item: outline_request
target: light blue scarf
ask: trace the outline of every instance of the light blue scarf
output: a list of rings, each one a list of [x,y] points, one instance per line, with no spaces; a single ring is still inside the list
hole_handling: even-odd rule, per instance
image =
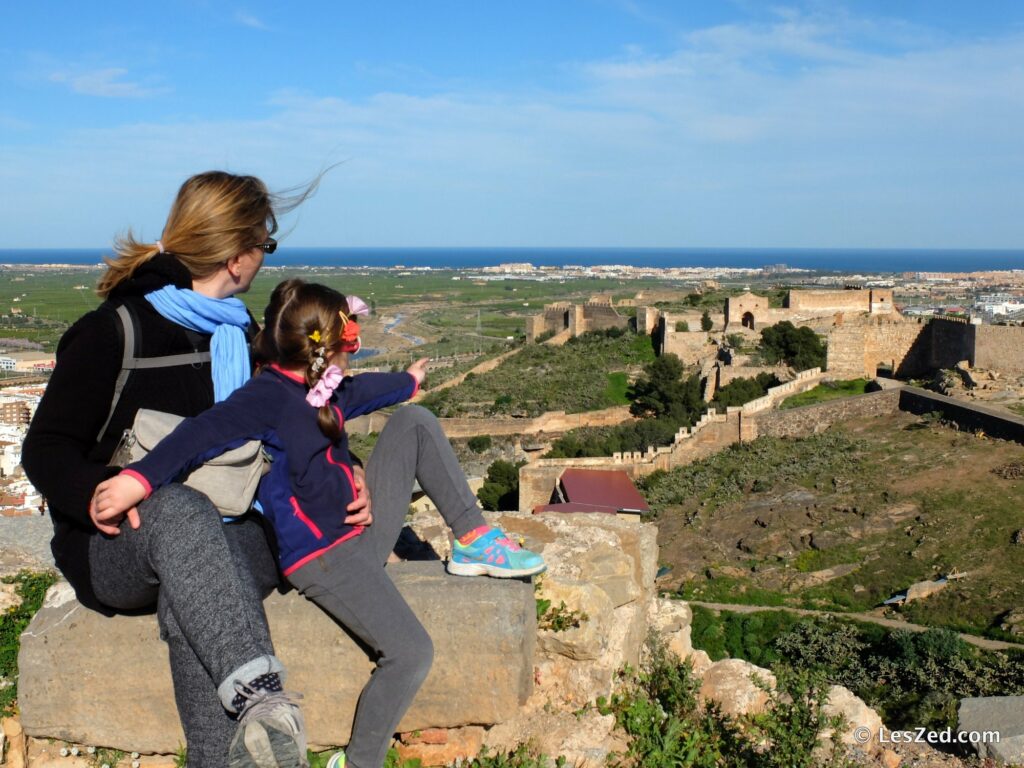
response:
[[[195,331],[212,335],[211,344],[212,372],[215,402],[221,402],[250,378],[251,371],[249,354],[245,331],[250,321],[245,305],[237,298],[216,299],[205,296],[189,289],[180,289],[170,284],[160,289],[146,294],[145,298],[164,318]]]

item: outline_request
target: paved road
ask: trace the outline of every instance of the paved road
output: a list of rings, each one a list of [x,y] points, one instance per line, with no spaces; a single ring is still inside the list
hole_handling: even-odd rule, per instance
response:
[[[15,573],[24,568],[36,569],[51,568],[55,565],[48,545],[52,534],[52,524],[49,516],[13,517],[0,516],[0,576]]]
[[[688,604],[700,606],[713,610],[747,613],[781,610],[800,615],[837,617],[872,623],[893,629],[901,629],[913,632],[921,632],[934,628],[877,616],[869,613],[854,613],[804,609],[781,606],[763,606],[739,604],[714,603],[689,600]],[[968,643],[985,650],[1024,650],[1024,644],[994,640],[970,634],[958,633],[960,638]]]

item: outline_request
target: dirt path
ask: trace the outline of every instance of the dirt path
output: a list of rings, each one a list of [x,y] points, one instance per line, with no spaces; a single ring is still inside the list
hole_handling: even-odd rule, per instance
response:
[[[780,610],[800,615],[846,618],[872,623],[892,629],[901,629],[913,632],[921,632],[934,628],[877,616],[869,613],[854,613],[804,609],[782,606],[765,606],[738,604],[715,603],[689,600],[689,604],[719,611],[729,611],[739,613],[749,613]],[[970,634],[958,633],[960,638],[968,643],[985,650],[1024,650],[1024,644],[994,640]]]

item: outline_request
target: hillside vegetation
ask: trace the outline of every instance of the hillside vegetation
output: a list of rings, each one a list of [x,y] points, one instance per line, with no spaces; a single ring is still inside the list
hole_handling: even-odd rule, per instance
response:
[[[423,405],[441,417],[505,415],[535,416],[551,410],[579,412],[601,409],[629,403],[625,396],[626,372],[655,359],[650,337],[619,331],[585,334],[559,347],[540,344],[530,345],[488,373],[469,376],[460,386],[430,394],[422,401]]]
[[[956,431],[933,419],[902,415],[852,422],[824,433],[800,439],[761,438],[668,473],[656,473],[644,481],[643,490],[658,517],[662,560],[672,565],[681,596],[700,600],[794,606],[849,611],[869,611],[914,582],[933,579],[956,569],[968,575],[932,596],[908,604],[898,612],[915,623],[1016,640],[1012,611],[1024,603],[1024,588],[1019,577],[1024,537],[1024,446]]]

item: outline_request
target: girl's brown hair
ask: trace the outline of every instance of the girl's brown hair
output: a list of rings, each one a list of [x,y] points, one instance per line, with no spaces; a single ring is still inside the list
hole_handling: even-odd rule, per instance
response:
[[[299,279],[290,279],[281,283],[274,289],[265,312],[264,326],[253,341],[253,351],[258,363],[276,363],[284,367],[303,368],[306,385],[314,388],[328,366],[330,358],[340,349],[343,324],[339,311],[348,314],[349,308],[345,296],[336,290],[320,284],[305,282]],[[327,404],[319,408],[318,423],[322,432],[333,440],[341,436],[341,426],[331,405]]]
[[[254,176],[235,175],[222,171],[210,171],[193,176],[182,184],[168,216],[161,239],[163,250],[177,258],[194,278],[201,279],[214,274],[231,258],[255,246],[278,230],[277,216],[295,208],[316,191],[323,172],[307,185],[279,194],[270,193],[264,183]],[[160,243],[140,243],[130,231],[114,240],[114,258],[104,257],[108,268],[98,283],[97,292],[104,299],[118,285],[132,276],[137,268],[160,252]]]

